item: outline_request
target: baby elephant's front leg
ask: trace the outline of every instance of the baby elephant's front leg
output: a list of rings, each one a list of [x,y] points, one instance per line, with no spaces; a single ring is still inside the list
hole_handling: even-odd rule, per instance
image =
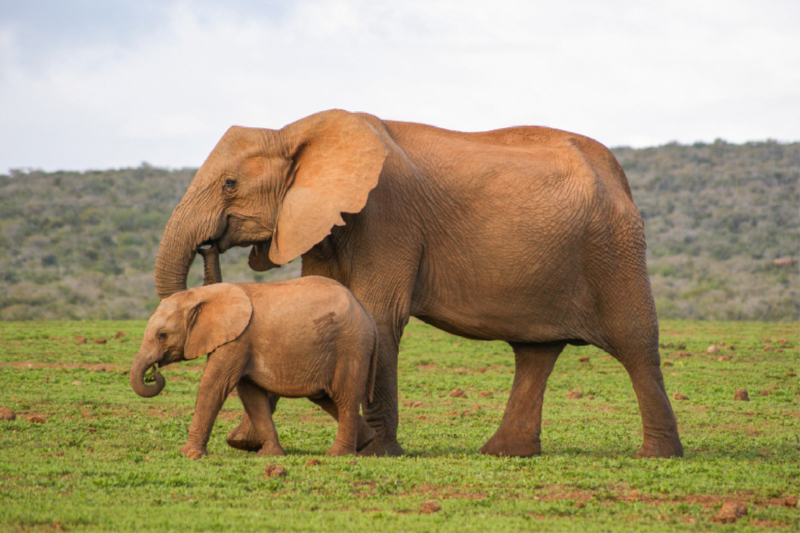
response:
[[[216,418],[224,402],[236,384],[229,372],[221,372],[219,368],[210,357],[209,362],[201,379],[195,411],[189,431],[189,437],[186,444],[179,451],[189,459],[198,459],[207,454],[206,446]]]

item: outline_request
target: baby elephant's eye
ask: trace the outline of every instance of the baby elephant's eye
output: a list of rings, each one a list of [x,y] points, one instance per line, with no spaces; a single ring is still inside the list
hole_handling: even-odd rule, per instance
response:
[[[223,189],[230,190],[234,188],[237,182],[233,179],[226,179],[224,183]]]
[[[160,340],[165,340],[167,337],[167,333],[163,332],[159,332],[156,337]]]

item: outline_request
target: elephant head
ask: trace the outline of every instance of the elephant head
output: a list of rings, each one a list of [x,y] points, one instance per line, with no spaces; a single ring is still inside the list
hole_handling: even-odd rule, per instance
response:
[[[358,213],[366,205],[368,194],[377,184],[388,149],[377,132],[362,116],[339,110],[332,110],[310,116],[279,130],[233,127],[227,131],[199,170],[166,226],[156,261],[156,289],[162,299],[185,289],[190,265],[201,246],[213,243],[221,254],[232,246],[253,246],[248,264],[255,270],[262,271],[289,262],[309,250],[327,236],[335,225],[345,225],[340,213]]]
[[[176,361],[194,359],[238,338],[249,325],[252,314],[252,304],[246,293],[236,285],[221,283],[206,287],[200,287],[178,293],[162,301],[148,323],[140,350],[129,372],[130,385],[137,394],[144,397],[158,396],[166,382],[160,373],[154,372],[155,381],[152,385],[145,382],[145,373],[154,365],[161,367]]]

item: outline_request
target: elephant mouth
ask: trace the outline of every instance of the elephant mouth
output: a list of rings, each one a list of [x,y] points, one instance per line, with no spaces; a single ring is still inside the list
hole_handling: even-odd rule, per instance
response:
[[[249,240],[235,241],[229,237],[227,233],[222,235],[222,236],[215,240],[209,240],[202,242],[198,248],[198,252],[202,249],[206,250],[216,245],[217,250],[221,254],[234,247],[247,247],[259,244],[258,242]]]
[[[235,214],[229,214],[225,218],[223,223],[217,233],[201,243],[198,248],[207,246],[216,245],[218,252],[223,253],[232,248],[237,247],[247,247],[269,245],[272,240],[274,231],[273,228],[266,227],[251,218]]]
[[[160,369],[169,365],[176,362],[183,360],[182,356],[178,354],[174,354],[164,353],[160,360],[155,363],[155,366]]]
[[[203,252],[207,252],[211,250],[216,246],[217,250],[222,251],[220,242],[213,240],[207,240],[200,243],[196,250],[196,253],[202,254]]]
[[[265,239],[251,238],[233,241],[230,237],[230,232],[226,231],[221,236],[203,241],[197,247],[195,252],[204,258],[204,285],[222,282],[221,272],[219,268],[219,256],[233,247],[251,247],[248,263],[251,269],[261,272],[279,266],[269,261],[269,252],[272,242],[272,236]]]

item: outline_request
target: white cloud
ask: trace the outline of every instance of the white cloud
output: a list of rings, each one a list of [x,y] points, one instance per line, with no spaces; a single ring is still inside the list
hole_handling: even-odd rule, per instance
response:
[[[230,124],[279,127],[317,111],[334,107],[371,112],[383,118],[424,122],[455,129],[474,130],[522,124],[543,124],[585,133],[609,145],[643,145],[723,138],[735,142],[769,137],[796,141],[800,131],[800,9],[791,2],[702,1],[650,2],[619,0],[615,2],[568,1],[564,2],[370,2],[358,0],[309,0],[257,9],[250,5],[178,2],[152,13],[164,15],[149,25],[140,19],[116,41],[107,32],[79,39],[61,38],[49,48],[45,39],[34,60],[25,56],[20,26],[0,19],[0,171],[10,167],[99,168],[135,165],[144,159],[156,165],[198,166]]]

